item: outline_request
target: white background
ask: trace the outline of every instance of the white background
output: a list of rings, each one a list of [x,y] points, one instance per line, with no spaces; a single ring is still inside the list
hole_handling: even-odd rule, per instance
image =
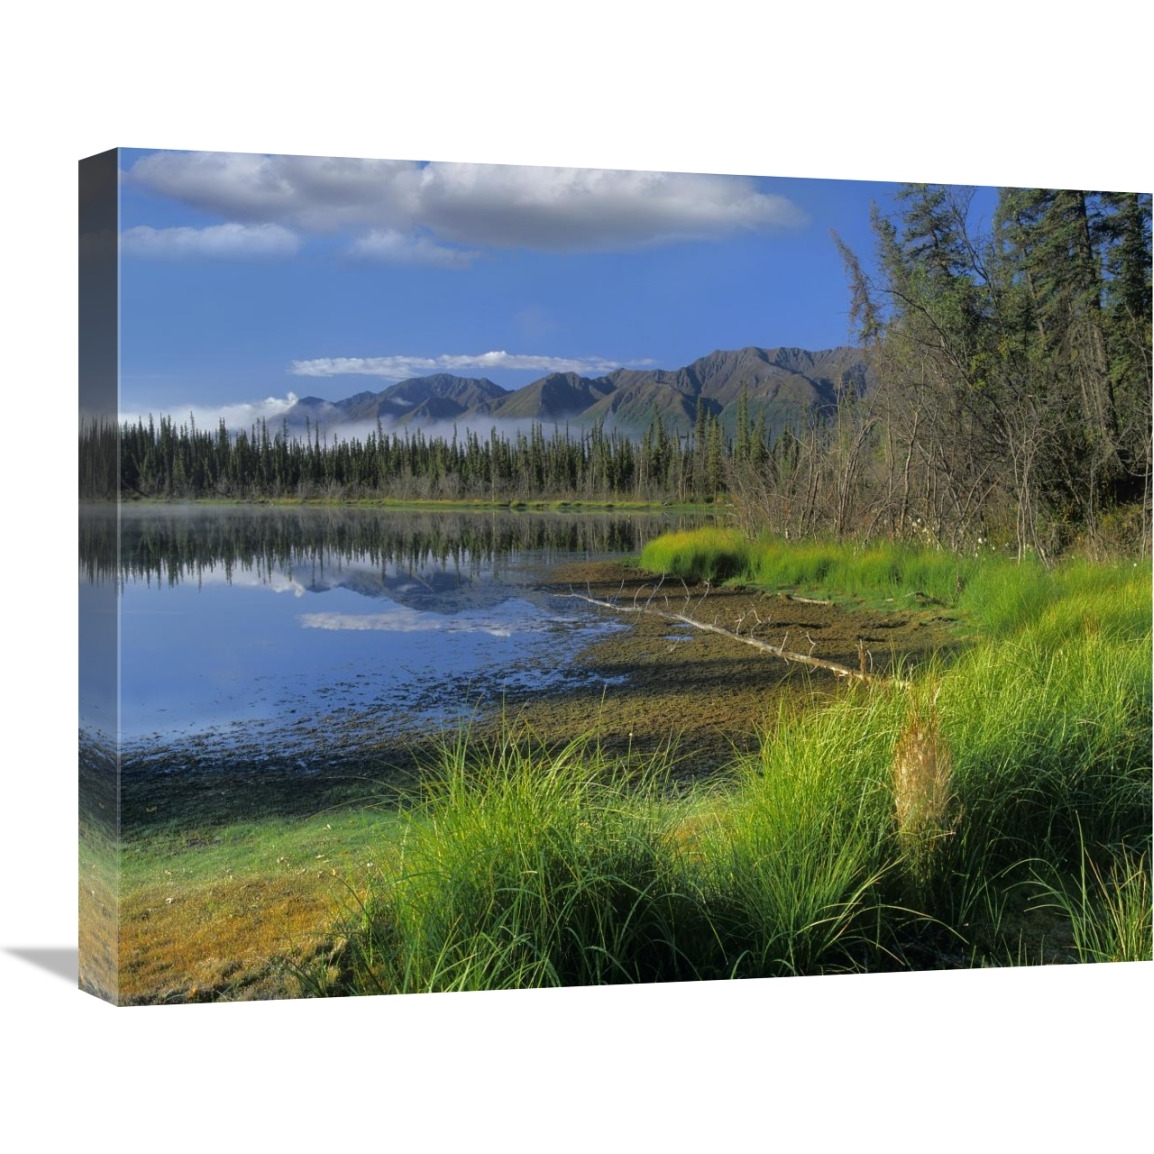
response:
[[[578,991],[114,1010],[9,951],[76,945],[74,464],[76,160],[117,145],[732,172],[1151,190],[1148,22],[1132,5],[1080,9],[1077,18],[1005,0],[942,6],[882,0],[843,14],[827,3],[802,16],[718,0],[685,13],[667,4],[586,1],[580,5],[438,3],[424,15],[338,2],[306,7],[206,0],[190,7],[122,2],[15,9],[5,19],[3,202],[3,437],[5,665],[0,940],[1,1130],[23,1151],[86,1138],[123,1149],[315,1149],[352,1144],[533,1149],[761,1148],[1108,1149],[1147,1130],[1153,964]],[[52,431],[49,454],[23,438]]]

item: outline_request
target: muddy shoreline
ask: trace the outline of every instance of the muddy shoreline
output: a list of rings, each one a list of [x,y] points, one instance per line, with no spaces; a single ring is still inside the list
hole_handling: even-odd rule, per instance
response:
[[[571,660],[602,683],[599,691],[591,687],[523,701],[520,712],[536,731],[559,741],[595,728],[607,748],[649,752],[676,738],[682,775],[708,778],[732,763],[735,753],[750,752],[781,711],[803,708],[855,689],[834,674],[783,661],[733,640],[649,615],[630,613],[615,617],[627,627],[577,652]],[[771,643],[855,668],[859,665],[858,640],[863,642],[870,671],[883,674],[900,664],[907,669],[959,644],[949,621],[932,605],[880,610],[807,603],[757,589],[671,583],[617,561],[592,561],[557,566],[549,572],[545,584],[553,593],[581,595],[626,606],[649,605],[760,638]]]
[[[609,753],[647,755],[675,743],[677,776],[697,780],[722,773],[740,754],[752,751],[780,713],[808,707],[855,688],[831,673],[786,662],[732,640],[651,616],[596,610],[620,626],[593,643],[557,658],[564,666],[551,689],[506,693],[501,701],[461,698],[477,735],[485,738],[511,721],[552,746],[591,733]],[[317,717],[163,744],[124,761],[122,806],[125,828],[137,833],[266,817],[300,817],[329,805],[356,804],[370,796],[382,801],[432,760],[431,739],[450,736],[453,725],[408,724],[403,713],[368,715],[320,711]],[[619,560],[569,562],[541,572],[539,586],[556,596],[577,595],[627,605],[651,604],[795,650],[856,668],[860,638],[872,671],[884,674],[900,662],[907,668],[959,643],[950,621],[931,605],[872,609],[808,603],[755,589],[667,583]]]

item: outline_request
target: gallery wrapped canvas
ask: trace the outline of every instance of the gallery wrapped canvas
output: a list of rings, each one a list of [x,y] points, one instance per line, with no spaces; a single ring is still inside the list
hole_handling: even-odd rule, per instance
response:
[[[1150,959],[1151,527],[1150,194],[120,149],[80,162],[79,885],[81,987],[118,1005],[1054,964]]]

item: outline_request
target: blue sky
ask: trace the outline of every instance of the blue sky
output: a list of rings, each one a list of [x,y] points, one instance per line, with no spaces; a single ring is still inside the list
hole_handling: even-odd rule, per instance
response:
[[[121,150],[121,412],[225,415],[231,425],[276,412],[295,394],[336,399],[437,370],[490,378],[506,388],[519,388],[554,368],[598,375],[619,366],[676,368],[716,349],[782,345],[818,349],[850,343],[845,273],[829,232],[834,228],[866,263],[871,256],[870,201],[889,207],[895,186],[883,183],[271,156]]]

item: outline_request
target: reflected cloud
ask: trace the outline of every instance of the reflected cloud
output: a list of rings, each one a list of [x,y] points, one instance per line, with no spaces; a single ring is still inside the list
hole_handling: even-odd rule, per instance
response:
[[[289,593],[296,598],[302,597],[310,590],[298,580],[278,570],[263,571],[248,567],[227,566],[220,564],[206,566],[197,570],[189,580],[203,586],[228,586],[236,588],[264,588],[276,593]]]
[[[519,633],[537,632],[557,625],[561,619],[551,617],[545,618],[531,603],[513,598],[484,614],[462,614],[451,617],[415,610],[400,606],[385,612],[372,614],[316,613],[299,615],[298,620],[304,628],[337,631],[377,631],[397,633],[438,632],[445,633],[482,634],[505,639]]]

